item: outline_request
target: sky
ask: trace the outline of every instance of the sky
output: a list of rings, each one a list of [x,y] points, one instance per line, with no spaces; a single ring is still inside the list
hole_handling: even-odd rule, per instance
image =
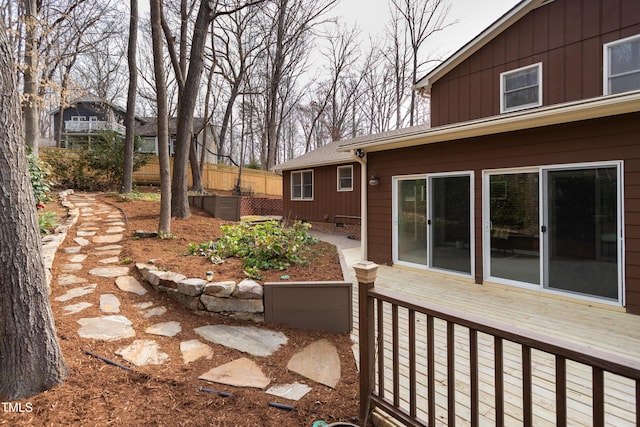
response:
[[[517,4],[521,0],[448,0],[451,6],[447,20],[459,22],[447,28],[430,42],[429,50],[439,54],[439,56],[445,58],[452,54],[477,35]],[[348,25],[356,25],[363,32],[362,36],[366,41],[370,36],[374,38],[384,31],[384,26],[389,16],[389,8],[390,0],[341,0],[331,14],[340,17],[342,21]]]

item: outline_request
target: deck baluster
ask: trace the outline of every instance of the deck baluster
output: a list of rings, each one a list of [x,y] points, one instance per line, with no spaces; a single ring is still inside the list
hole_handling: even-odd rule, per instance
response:
[[[447,373],[448,395],[448,405],[447,409],[448,417],[448,426],[455,426],[456,418],[456,411],[455,404],[456,406],[455,369],[455,325],[453,322],[447,321]]]
[[[559,427],[566,427],[567,420],[566,385],[566,359],[561,356],[556,356],[556,425]]]
[[[495,404],[496,426],[504,426],[504,377],[503,344],[502,338],[494,337],[494,367],[495,375],[494,374],[495,381]]]

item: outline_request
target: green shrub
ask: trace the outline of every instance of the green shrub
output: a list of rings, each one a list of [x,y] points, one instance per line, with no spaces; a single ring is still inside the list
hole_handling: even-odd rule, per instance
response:
[[[283,270],[291,264],[299,264],[305,262],[303,252],[306,246],[317,243],[317,240],[308,234],[309,224],[297,221],[290,227],[285,227],[276,221],[269,221],[255,225],[245,222],[221,227],[223,234],[218,240],[198,245],[191,243],[187,254],[205,256],[213,259],[218,257],[222,258],[235,257],[243,259],[242,265],[246,275],[252,278],[261,277],[260,270],[278,269]]]
[[[80,190],[93,191],[101,191],[117,189],[121,183],[124,165],[124,138],[116,132],[103,132],[89,143],[85,142],[75,142],[72,149],[67,149],[52,151],[46,154],[48,162],[59,185]],[[137,170],[148,162],[149,155],[137,152],[140,140],[136,138],[134,146],[134,158],[133,171]]]
[[[50,175],[49,166],[41,159],[29,152],[28,157],[28,164],[32,187],[33,188],[34,198],[36,203],[45,203],[49,201],[52,182],[48,179]]]
[[[40,234],[44,235],[52,233],[57,225],[57,217],[56,213],[52,212],[43,212],[38,214],[38,222]]]

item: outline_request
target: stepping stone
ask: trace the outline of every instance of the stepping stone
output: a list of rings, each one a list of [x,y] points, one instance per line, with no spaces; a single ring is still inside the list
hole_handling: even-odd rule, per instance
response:
[[[327,339],[322,339],[309,345],[291,358],[287,366],[290,371],[297,373],[321,384],[334,388],[340,379],[341,375],[340,361],[337,349]]]
[[[64,249],[64,252],[67,253],[79,253],[81,249],[81,246],[76,246],[72,247],[69,247]]]
[[[312,388],[304,384],[298,383],[296,382],[292,384],[286,384],[273,386],[266,391],[266,393],[272,395],[291,400],[297,401],[299,400],[312,390]]]
[[[59,277],[58,282],[58,284],[64,286],[68,285],[84,283],[88,282],[88,280],[87,279],[78,277],[72,274],[63,274]]]
[[[64,294],[55,298],[56,301],[65,302],[78,297],[92,293],[96,289],[97,284],[93,284],[85,286],[71,289]]]
[[[134,306],[142,310],[144,310],[148,308],[153,306],[154,303],[150,301],[146,302],[138,303],[134,304]],[[117,278],[116,281],[117,283]]]
[[[65,272],[77,271],[82,270],[83,267],[82,264],[78,263],[72,263],[68,264],[64,264],[62,267],[62,271]]]
[[[130,271],[130,267],[97,267],[89,271],[89,274],[102,277],[112,277],[123,276],[128,275]]]
[[[117,287],[121,290],[139,295],[145,295],[148,291],[141,285],[139,281],[132,276],[121,276],[117,277],[115,282]],[[150,303],[149,308],[154,303]],[[148,307],[138,307],[143,309]],[[137,307],[140,304],[136,304]],[[141,304],[146,304],[145,302]]]
[[[87,237],[94,236],[96,233],[96,231],[83,231],[79,230],[75,233],[80,237]]]
[[[122,233],[127,230],[123,227],[119,226],[115,226],[113,227],[109,227],[106,231],[107,234]]]
[[[116,250],[120,250],[123,248],[122,245],[115,244],[109,245],[98,247],[93,248],[98,251],[105,251]]]
[[[82,246],[87,246],[90,242],[86,239],[82,237],[77,237],[72,240],[75,242],[79,245]]]
[[[120,255],[122,251],[118,249],[113,249],[115,250],[106,250],[96,253],[97,256],[118,256]]]
[[[181,331],[181,327],[179,322],[172,321],[166,322],[156,324],[149,327],[144,331],[150,334],[163,336],[172,337],[176,335]]]
[[[120,302],[118,298],[113,294],[102,294],[100,297],[100,308],[102,312],[107,313],[118,313],[120,310]]]
[[[80,227],[79,230],[81,232],[92,232],[99,231],[100,229],[99,227],[91,226],[89,227]]]
[[[255,327],[234,326],[226,325],[209,325],[193,329],[195,332],[203,338],[209,341],[245,352],[255,356],[260,356],[264,357],[269,356],[276,352],[280,347],[288,342],[288,338],[283,333]]]
[[[98,261],[101,264],[114,264],[119,262],[119,258],[117,257],[108,257],[110,258],[105,258]]]
[[[84,229],[88,228],[89,227],[94,227],[98,225],[97,223],[93,222],[85,222],[81,224],[80,224],[79,228]],[[97,229],[99,229],[98,227]]]
[[[155,316],[160,316],[165,314],[167,310],[164,306],[160,306],[162,307],[156,307],[149,310],[145,312],[144,316],[145,318],[149,318]]]
[[[75,314],[87,308],[92,306],[93,304],[85,302],[80,302],[80,303],[69,305],[62,307],[67,313],[64,315],[68,315]]]
[[[137,340],[128,346],[118,350],[115,353],[136,366],[153,365],[159,365],[169,360],[169,356],[165,353],[160,351],[157,341],[152,340]]]
[[[108,316],[103,316],[95,318],[83,318],[76,321],[82,326],[78,331],[79,336],[83,338],[111,341],[134,337],[136,331],[131,327],[132,322],[124,316],[118,315],[112,315]]]
[[[199,377],[201,379],[212,382],[240,387],[249,387],[263,389],[269,385],[270,381],[264,374],[255,362],[246,358],[242,358],[212,369]]]
[[[193,340],[181,342],[180,349],[184,363],[187,364],[197,360],[201,358],[212,359],[214,353],[211,347],[195,339]]]
[[[96,243],[115,243],[121,241],[123,237],[123,234],[112,234],[114,235],[101,236],[97,236],[93,238],[93,242]]]
[[[73,255],[67,258],[72,263],[80,263],[84,261],[87,257],[87,255],[85,254],[76,254],[78,255]]]

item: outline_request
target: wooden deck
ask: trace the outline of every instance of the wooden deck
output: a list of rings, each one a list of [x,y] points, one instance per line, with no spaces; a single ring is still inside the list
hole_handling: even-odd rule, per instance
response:
[[[489,285],[480,286],[468,281],[452,279],[438,274],[392,267],[380,266],[375,286],[401,294],[411,301],[424,301],[463,313],[470,314],[528,331],[562,339],[568,342],[640,361],[640,316],[630,315],[610,307],[599,307],[587,303],[552,297],[508,287]],[[556,406],[555,358],[540,351],[532,351],[534,419],[535,426],[556,426]],[[567,361],[567,425],[592,426],[591,391],[592,370],[589,366]],[[605,426],[636,426],[635,402],[636,385],[632,380],[605,373]],[[505,425],[523,425],[521,345],[504,341],[504,381],[505,385],[504,408]],[[456,425],[469,425],[469,333],[466,328],[455,326],[455,355]],[[480,396],[481,414],[480,425],[495,425],[496,415],[493,393],[494,389],[494,339],[481,333],[477,338],[482,345],[479,356],[480,370]],[[436,320],[436,411],[437,425],[447,425],[448,409],[446,322]],[[426,337],[418,334],[416,357],[418,369],[416,374],[418,407],[418,418],[426,424]],[[400,402],[409,404],[409,377],[407,339],[399,339],[400,385],[396,390]],[[390,334],[384,333],[385,359],[384,379],[385,383],[384,398],[395,399],[391,374],[393,347]],[[343,251],[347,265],[354,265],[359,259],[359,249],[347,249]],[[407,337],[407,311],[400,308],[399,317],[400,336]],[[358,325],[357,310],[357,286],[354,286],[354,338],[357,342]],[[384,331],[391,331],[390,308],[384,307]],[[417,315],[416,321],[419,326],[427,320]]]

